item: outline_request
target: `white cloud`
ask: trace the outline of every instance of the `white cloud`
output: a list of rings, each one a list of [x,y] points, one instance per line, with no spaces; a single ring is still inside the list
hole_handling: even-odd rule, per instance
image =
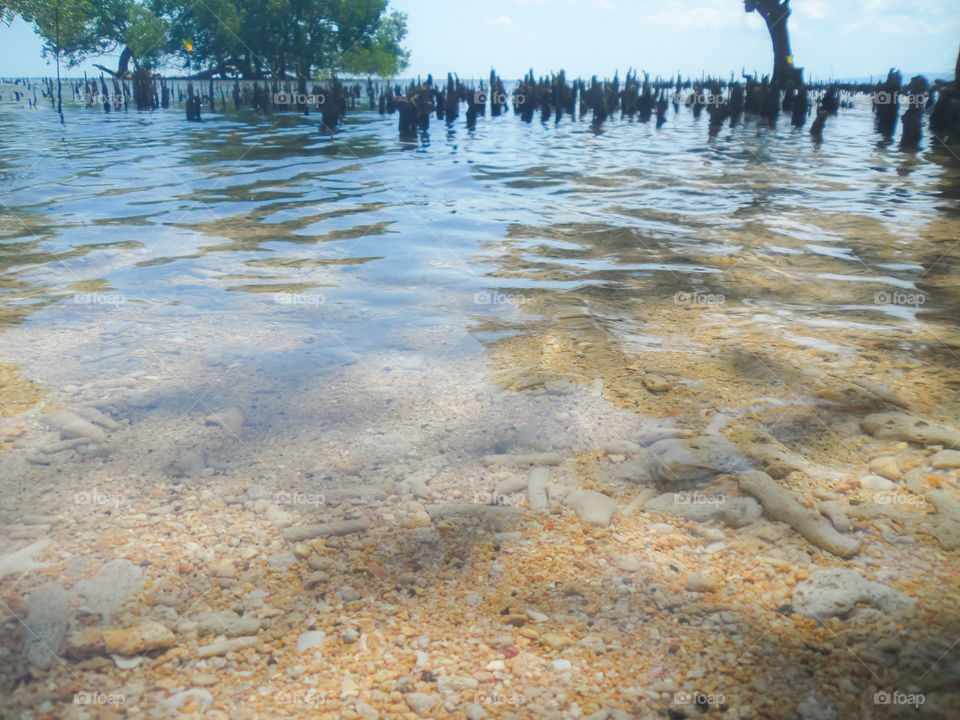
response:
[[[504,27],[513,25],[513,20],[507,16],[500,16],[496,18],[487,19],[485,22],[486,25],[491,26],[502,26]]]
[[[668,0],[665,7],[657,12],[641,15],[639,21],[642,27],[658,27],[684,31],[718,30],[746,25],[750,22],[741,3],[724,0],[706,0],[698,4],[676,0]]]
[[[899,14],[864,15],[842,25],[840,30],[841,34],[849,35],[868,36],[874,34],[913,36],[929,36],[942,34],[946,32],[954,32],[954,28],[946,23]]]
[[[542,6],[555,5],[578,6],[599,8],[608,11],[613,10],[614,6],[609,0],[513,0],[516,5],[531,5]]]
[[[792,10],[792,16],[797,18],[819,20],[827,18],[830,13],[825,3],[820,0],[804,0],[803,2],[791,6]]]

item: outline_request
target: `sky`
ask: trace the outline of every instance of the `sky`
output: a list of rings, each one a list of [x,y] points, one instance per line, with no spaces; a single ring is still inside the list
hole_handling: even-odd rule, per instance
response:
[[[405,45],[411,52],[411,63],[404,76],[457,73],[464,78],[487,77],[492,66],[503,79],[517,79],[532,68],[537,76],[564,69],[569,76],[608,76],[634,68],[655,76],[698,75],[704,70],[723,77],[731,72],[770,72],[773,51],[763,22],[755,13],[745,14],[742,0],[446,0],[391,0],[391,7],[407,13],[409,31]],[[898,0],[793,0],[789,25],[796,64],[803,66],[808,79],[850,79],[884,75],[890,67],[900,68],[907,77],[919,73],[953,75],[960,38],[960,0],[919,0],[909,3]],[[41,44],[27,24],[17,21],[10,27],[0,25],[0,76],[52,75],[52,64],[41,59]],[[92,61],[115,67],[116,60],[99,58],[67,71],[71,74],[96,73]]]

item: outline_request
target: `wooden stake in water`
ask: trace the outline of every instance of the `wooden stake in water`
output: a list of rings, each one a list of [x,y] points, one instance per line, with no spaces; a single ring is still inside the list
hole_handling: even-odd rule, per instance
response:
[[[61,124],[65,125],[64,116],[62,110],[62,97],[61,86],[60,63],[61,46],[60,45],[60,3],[57,2],[55,10],[56,53],[57,83],[58,112],[61,120]]]

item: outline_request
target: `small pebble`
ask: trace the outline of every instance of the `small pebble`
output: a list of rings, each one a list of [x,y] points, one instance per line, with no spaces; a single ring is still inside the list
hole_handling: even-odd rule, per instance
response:
[[[416,692],[411,692],[404,695],[404,699],[410,709],[417,714],[422,716],[430,712],[437,702],[436,698],[424,693]]]
[[[691,573],[687,575],[686,585],[686,589],[691,592],[704,593],[714,590],[716,587],[716,582],[709,578],[699,573]]]
[[[324,640],[326,636],[326,633],[322,631],[310,631],[301,634],[298,638],[297,641],[296,651],[299,653],[311,649],[320,645]]]
[[[664,392],[671,389],[672,385],[667,379],[662,376],[655,374],[645,374],[642,379],[643,384],[650,392]]]

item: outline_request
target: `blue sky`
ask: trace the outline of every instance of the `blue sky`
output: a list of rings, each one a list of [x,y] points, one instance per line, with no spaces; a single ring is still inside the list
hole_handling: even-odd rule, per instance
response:
[[[723,74],[742,69],[768,71],[772,63],[769,38],[759,16],[744,13],[742,0],[486,0],[482,2],[422,0],[392,0],[392,7],[407,12],[410,24],[406,46],[412,51],[411,66],[405,75],[457,72],[463,77],[483,77],[493,65],[503,78],[517,78],[532,67],[538,75],[565,68],[569,75],[609,75],[633,67],[649,71],[652,75],[697,74],[704,69]],[[793,0],[790,26],[796,62],[807,69],[807,77],[870,77],[895,66],[910,74],[918,72],[952,74],[960,41],[960,2],[956,0],[920,0],[912,4],[897,0]],[[11,27],[0,26],[0,76],[50,74],[51,66],[40,58],[40,42],[23,22],[17,22]],[[96,72],[89,61],[79,68]],[[112,67],[115,61],[99,59]]]

